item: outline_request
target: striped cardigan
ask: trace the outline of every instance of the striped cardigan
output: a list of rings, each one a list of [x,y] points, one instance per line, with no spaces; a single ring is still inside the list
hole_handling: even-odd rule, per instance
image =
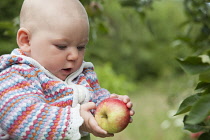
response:
[[[83,122],[83,118],[80,115],[79,108],[80,110],[80,104],[86,103],[91,101],[97,104],[101,101],[109,96],[110,94],[106,89],[102,89],[99,84],[95,73],[93,67],[92,63],[84,62],[78,71],[68,76],[66,80],[62,81],[53,75],[33,59],[26,56],[18,49],[16,49],[10,54],[0,56],[0,139],[28,139],[43,140],[74,139],[72,140],[80,139],[81,135],[79,129]]]

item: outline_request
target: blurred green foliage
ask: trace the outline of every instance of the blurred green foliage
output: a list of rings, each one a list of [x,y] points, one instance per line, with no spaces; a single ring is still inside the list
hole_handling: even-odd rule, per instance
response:
[[[210,42],[209,38],[210,34],[210,6],[207,2],[209,1],[207,0],[199,0],[201,1],[193,0],[185,0],[184,2],[184,6],[185,12],[187,16],[187,20],[182,24],[182,28],[186,29],[185,30],[179,39],[189,47],[193,50],[193,55],[198,55],[204,53],[204,52],[209,50],[209,46]]]
[[[5,1],[0,1],[0,37],[0,44],[1,48],[0,50],[0,54],[2,54],[10,52],[13,48],[17,47],[15,39],[15,37],[18,25],[18,19],[17,21],[18,14],[20,10],[21,6],[23,0],[9,0]]]
[[[183,12],[180,7],[184,6],[181,1],[158,1],[153,3],[144,13],[145,17],[143,18],[136,9],[129,6],[124,7],[117,1],[107,0],[103,2],[103,10],[104,20],[102,24],[97,24],[99,28],[95,28],[91,30],[93,36],[88,48],[86,58],[92,61],[97,65],[101,65],[105,62],[111,63],[113,68],[117,74],[124,74],[130,79],[136,81],[140,81],[146,78],[158,78],[162,76],[168,76],[172,74],[180,73],[180,69],[177,65],[174,59],[177,55],[182,55],[184,51],[186,54],[188,50],[184,47],[174,47],[172,43],[177,34],[179,34],[183,31],[179,29],[179,24],[183,22],[185,18]],[[99,21],[96,20],[96,22],[101,22],[101,20]]]
[[[179,108],[177,112],[178,115],[185,113],[184,123],[185,129],[195,133],[196,132],[203,132],[203,134],[197,139],[201,140],[205,140],[210,139],[210,118],[209,120],[210,112],[210,71],[210,47],[209,49],[210,43],[210,3],[206,0],[199,0],[201,1],[193,0],[184,0],[185,11],[187,16],[188,17],[186,21],[183,26],[186,30],[186,32],[180,36],[179,40],[183,43],[187,44],[187,46],[193,50],[192,54],[183,58],[178,59],[181,66],[187,73],[199,76],[199,80],[195,88],[195,93],[184,99]]]
[[[118,74],[118,76],[112,68],[110,63],[107,63],[102,66],[97,66],[96,65],[95,70],[98,76],[99,81],[103,81],[100,83],[101,87],[105,87],[109,89],[110,93],[114,93],[121,94],[121,95],[128,94],[133,92],[133,89],[136,89],[136,85],[128,81],[126,76],[122,74]],[[105,80],[107,82],[104,82],[104,78]]]

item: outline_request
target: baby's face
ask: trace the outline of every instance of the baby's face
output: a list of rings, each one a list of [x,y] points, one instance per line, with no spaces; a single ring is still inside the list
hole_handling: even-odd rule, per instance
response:
[[[57,77],[61,79],[61,80],[65,80],[67,76],[79,69],[83,61],[85,52],[85,49],[88,42],[89,27],[88,22],[86,18],[81,18],[71,17],[71,19],[67,18],[57,18],[63,20],[57,20],[56,23],[51,23],[50,22],[48,26],[39,27],[39,30],[32,33],[30,41],[30,45],[31,50],[29,56],[36,60],[37,61],[49,71]]]
[[[81,65],[83,61],[85,52],[85,48],[88,42],[89,36],[89,26],[87,14],[84,8],[78,0],[25,0],[20,15],[21,27],[29,30],[27,45],[29,49],[25,50],[30,58],[31,57],[37,61],[49,71],[56,76],[62,80],[65,80],[67,76],[78,70]]]

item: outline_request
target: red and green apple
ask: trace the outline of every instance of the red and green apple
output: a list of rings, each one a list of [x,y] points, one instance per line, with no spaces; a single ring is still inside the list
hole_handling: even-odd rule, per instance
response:
[[[98,124],[101,128],[105,130],[109,133],[117,133],[125,129],[129,123],[130,121],[130,111],[127,106],[122,100],[115,98],[108,98],[104,100],[97,106],[95,113],[95,118]]]

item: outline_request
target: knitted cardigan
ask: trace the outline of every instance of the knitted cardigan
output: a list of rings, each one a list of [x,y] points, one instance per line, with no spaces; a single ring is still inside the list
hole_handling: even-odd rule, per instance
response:
[[[98,82],[92,63],[88,62],[83,62],[82,66],[74,73],[67,77],[65,81],[60,80],[48,71],[33,59],[24,55],[19,49],[16,49],[10,54],[0,56],[0,140],[5,139],[19,139],[52,140],[69,139],[76,140],[82,138],[79,129],[83,122],[83,119],[80,115],[79,108],[80,110],[80,104],[86,103],[91,101],[96,103],[96,105],[106,98],[111,94],[105,89],[101,88]]]

